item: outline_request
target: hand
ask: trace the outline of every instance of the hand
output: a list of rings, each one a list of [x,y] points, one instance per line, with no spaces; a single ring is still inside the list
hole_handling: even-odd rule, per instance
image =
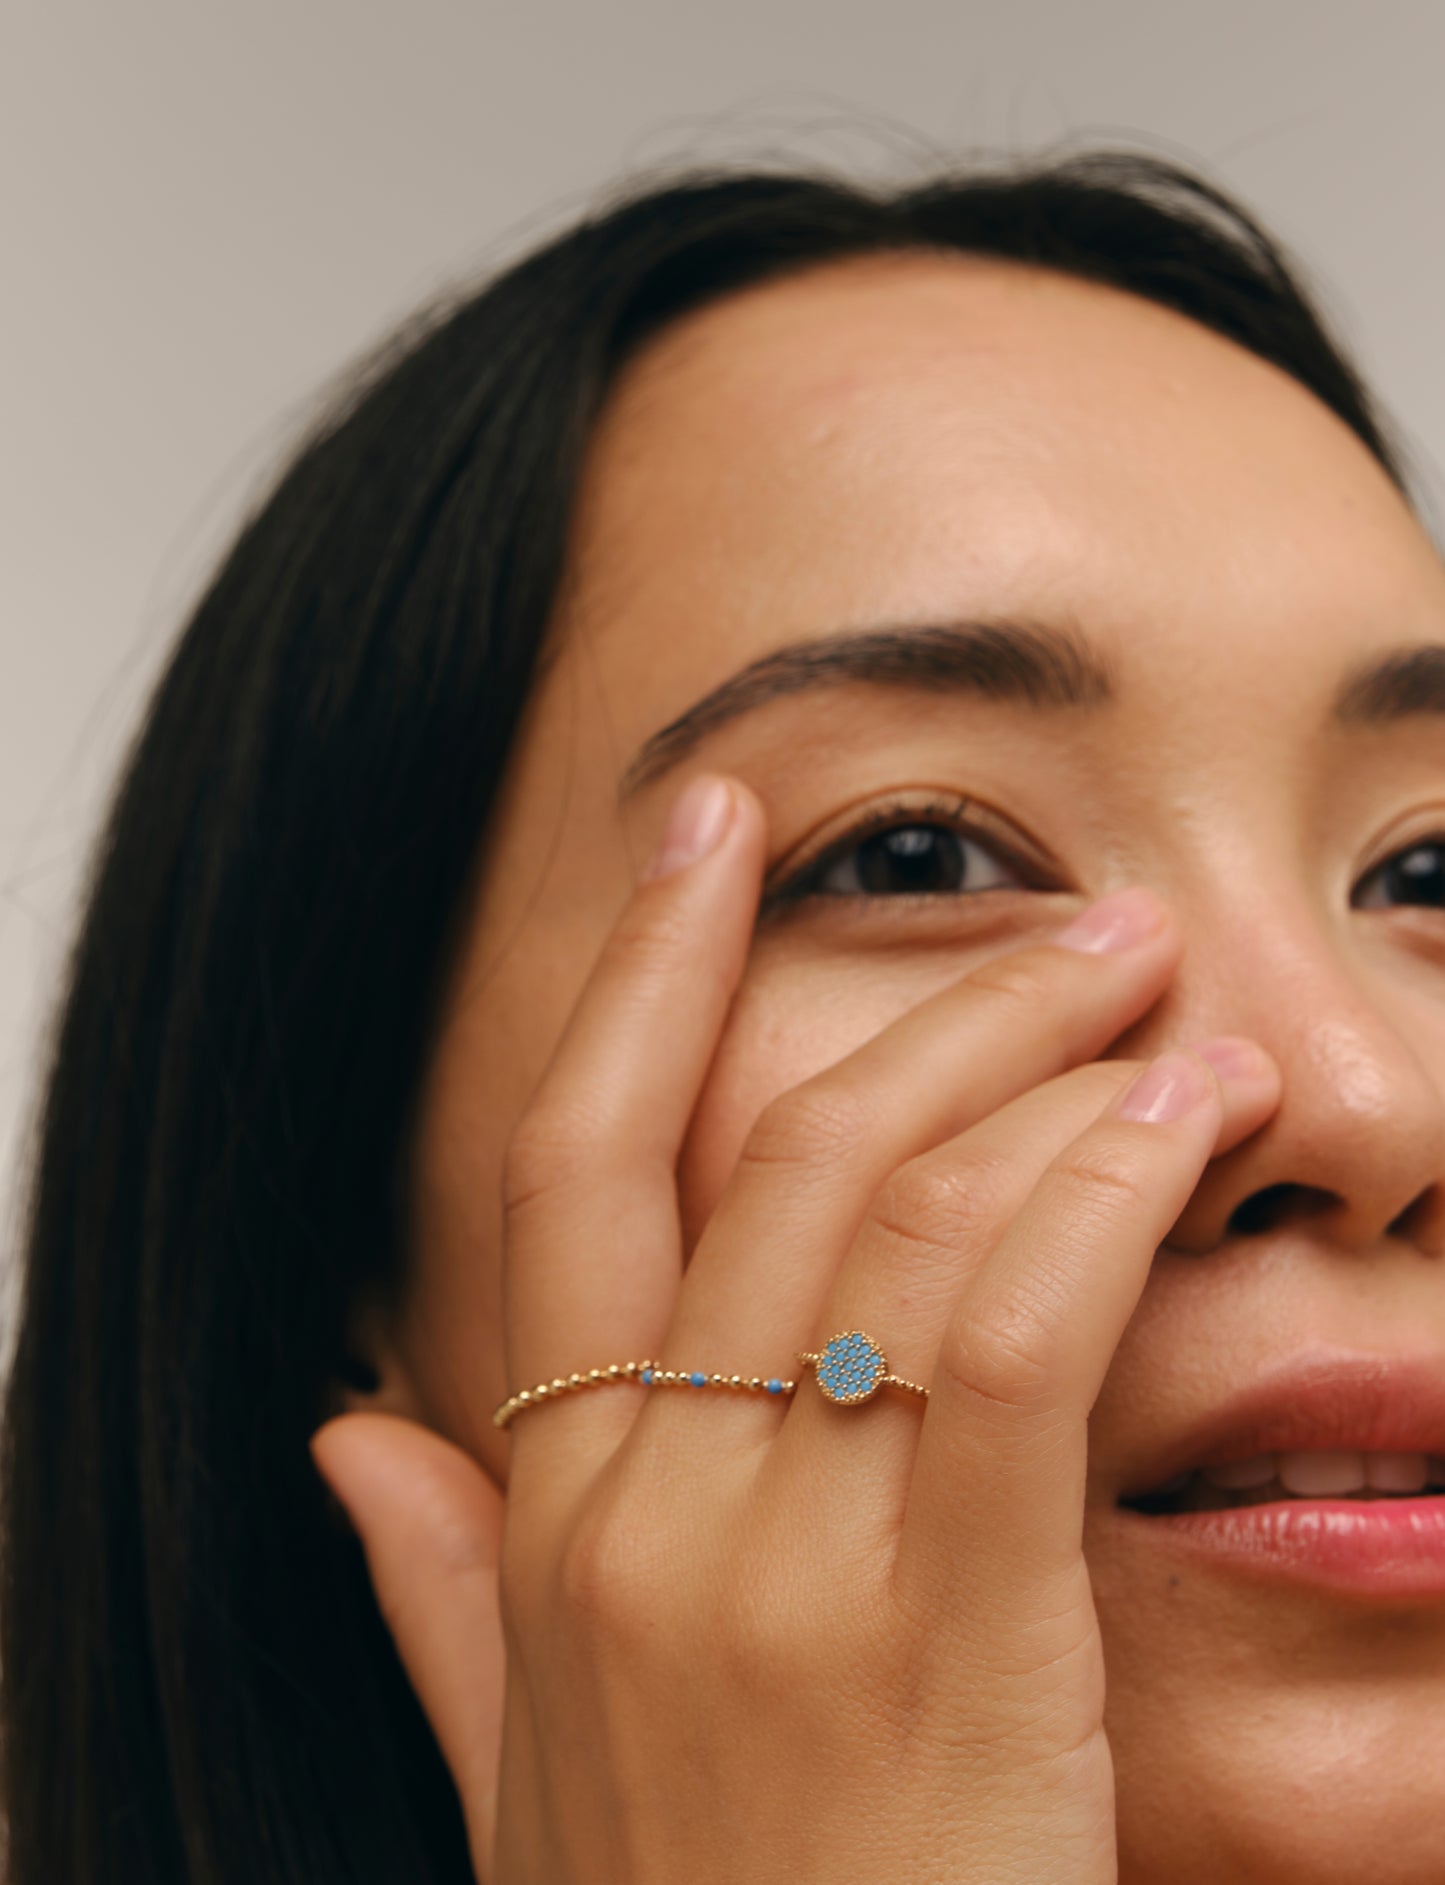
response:
[[[1162,904],[1135,890],[1094,908],[1094,929],[993,959],[766,1109],[684,1272],[673,1172],[748,949],[764,844],[757,802],[730,785],[725,827],[710,850],[641,885],[599,962],[509,1152],[505,1281],[508,1376],[518,1388],[611,1361],[656,1355],[666,1367],[797,1377],[796,1396],[618,1384],[562,1395],[516,1417],[506,1503],[468,1456],[431,1433],[381,1415],[346,1415],[315,1436],[315,1458],[361,1534],[380,1603],[461,1792],[478,1876],[492,1885],[715,1885],[723,1879],[1101,1885],[1115,1878],[1113,1772],[1102,1725],[1103,1659],[1082,1548],[1087,1417],[1150,1267],[1210,1158],[1255,1130],[1278,1104],[1278,1073],[1262,1050],[1237,1041],[1139,1064],[1094,1059],[1157,1000],[1178,962],[1179,936]],[[878,1338],[895,1373],[930,1385],[928,1402],[887,1388],[862,1408],[831,1405],[791,1356],[851,1327]],[[499,1555],[506,1699],[498,1647]]]

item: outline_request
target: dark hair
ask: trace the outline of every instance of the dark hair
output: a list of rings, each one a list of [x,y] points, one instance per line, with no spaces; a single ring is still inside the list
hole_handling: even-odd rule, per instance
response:
[[[659,326],[718,295],[834,258],[919,248],[984,253],[1103,282],[1179,311],[1281,367],[1341,417],[1403,491],[1406,480],[1367,394],[1270,237],[1213,186],[1158,160],[1108,153],[989,169],[898,190],[772,172],[696,175],[626,196],[399,338],[316,430],[242,534],[193,614],[151,702],[96,850],[87,901],[55,1026],[29,1186],[23,1311],[4,1420],[1,1654],[10,1885],[341,1885],[440,1885],[472,1878],[452,1785],[374,1607],[358,1545],[332,1518],[306,1446],[346,1372],[347,1317],[360,1295],[394,1286],[405,1258],[413,1120],[479,851],[557,589],[574,490],[592,425],[620,365]]]

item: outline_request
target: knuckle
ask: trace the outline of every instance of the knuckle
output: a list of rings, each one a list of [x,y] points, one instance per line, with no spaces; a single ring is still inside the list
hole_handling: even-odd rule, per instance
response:
[[[653,886],[619,921],[607,944],[607,982],[614,1000],[639,1015],[657,1015],[660,1004],[678,999],[731,994],[733,977],[714,945],[714,930],[705,926],[698,909],[672,895],[670,883]]]
[[[996,1182],[984,1161],[966,1168],[947,1168],[920,1159],[900,1166],[881,1189],[872,1212],[872,1221],[885,1240],[928,1253],[939,1252],[954,1256],[973,1245],[996,1221]]]
[[[1080,1146],[1063,1158],[1054,1169],[1053,1181],[1072,1202],[1072,1209],[1085,1211],[1091,1216],[1115,1216],[1122,1212],[1134,1212],[1149,1205],[1149,1189],[1135,1162],[1123,1146],[1093,1143]]]
[[[835,1163],[853,1158],[865,1145],[872,1127],[871,1109],[865,1095],[837,1080],[816,1078],[786,1092],[766,1105],[747,1136],[740,1163],[752,1166],[797,1166]]]
[[[590,1124],[574,1110],[551,1102],[527,1112],[512,1131],[505,1148],[502,1167],[503,1206],[508,1213],[516,1214],[538,1197],[554,1191],[576,1174],[583,1150],[591,1135]]]
[[[1052,1371],[1046,1334],[1032,1305],[1008,1301],[977,1310],[965,1320],[954,1321],[941,1345],[936,1364],[952,1388],[994,1410],[1016,1413],[1035,1413],[1049,1400]]]
[[[628,910],[613,932],[608,948],[613,963],[629,982],[651,983],[675,973],[685,963],[690,974],[694,968],[700,939],[690,912],[667,897],[660,904]]]
[[[628,1523],[609,1504],[589,1511],[578,1521],[560,1553],[555,1574],[559,1611],[572,1630],[586,1637],[625,1642],[639,1640],[671,1606],[677,1567],[658,1548],[653,1527]]]
[[[1053,1010],[1057,1005],[1060,992],[1057,979],[1041,959],[1024,956],[1003,956],[983,964],[970,975],[970,986],[987,996],[991,1003],[1002,1008],[1008,1017],[1022,1016],[1036,1027],[1040,1013]]]

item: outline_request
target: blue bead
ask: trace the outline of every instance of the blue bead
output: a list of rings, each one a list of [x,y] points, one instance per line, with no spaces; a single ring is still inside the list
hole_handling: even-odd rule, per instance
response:
[[[707,1376],[701,1372],[692,1372],[689,1377],[691,1385],[698,1386],[706,1385]]]
[[[780,1379],[776,1378],[770,1378],[766,1384],[766,1391],[773,1395],[782,1392],[782,1383]]]
[[[650,1384],[653,1378],[653,1371],[650,1367],[642,1370],[640,1378],[643,1383]]]

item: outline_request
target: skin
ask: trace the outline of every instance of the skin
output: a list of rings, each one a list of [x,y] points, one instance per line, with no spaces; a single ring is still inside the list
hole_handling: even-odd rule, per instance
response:
[[[507,1147],[684,782],[705,771],[738,781],[763,833],[765,886],[871,806],[899,801],[917,823],[960,796],[982,802],[1049,870],[1030,884],[973,849],[993,888],[925,899],[812,898],[758,923],[688,1116],[676,1168],[682,1255],[710,1258],[705,1234],[763,1109],[983,966],[1044,942],[1096,897],[1146,884],[1168,909],[1167,940],[1080,1064],[1118,1062],[1087,1097],[1049,1099],[1048,1157],[1100,1110],[1137,1061],[1210,1036],[1246,1037],[1265,1052],[1161,1241],[1089,1417],[1084,1549],[1103,1644],[1122,1878],[1136,1885],[1359,1880],[1415,1885],[1439,1875],[1432,1839],[1445,1769],[1445,1611],[1438,1602],[1365,1603],[1211,1574],[1177,1578],[1107,1518],[1152,1447],[1299,1348],[1445,1352],[1445,916],[1431,909],[1350,905],[1374,866],[1445,827],[1445,746],[1429,715],[1373,731],[1327,725],[1333,690],[1365,658],[1445,636],[1445,574],[1421,527],[1355,435],[1291,378],[1180,316],[1104,288],[1003,264],[922,255],[840,263],[712,305],[665,332],[625,373],[595,438],[577,515],[570,575],[494,828],[417,1135],[414,1257],[403,1301],[366,1307],[357,1332],[383,1387],[355,1404],[402,1415],[451,1440],[505,1491],[526,1430],[607,1428],[641,1397],[624,1388],[526,1414],[508,1434],[491,1426],[492,1408],[526,1381],[659,1349],[548,1351],[539,1320],[505,1352],[503,1183]],[[619,804],[619,785],[637,748],[737,670],[789,643],[892,624],[1002,617],[1073,629],[1099,651],[1119,689],[1113,705],[1044,710],[939,691],[845,684],[779,699],[723,727]],[[711,1280],[672,1364],[771,1374],[786,1358]],[[849,1322],[814,1321],[842,1256],[778,1202],[773,1258],[814,1340]],[[897,1287],[896,1310],[961,1287],[946,1264]],[[1284,1186],[1262,1226],[1231,1224],[1238,1206]],[[356,1517],[365,1504],[337,1453],[329,1476]],[[887,1306],[867,1319],[905,1375]]]

